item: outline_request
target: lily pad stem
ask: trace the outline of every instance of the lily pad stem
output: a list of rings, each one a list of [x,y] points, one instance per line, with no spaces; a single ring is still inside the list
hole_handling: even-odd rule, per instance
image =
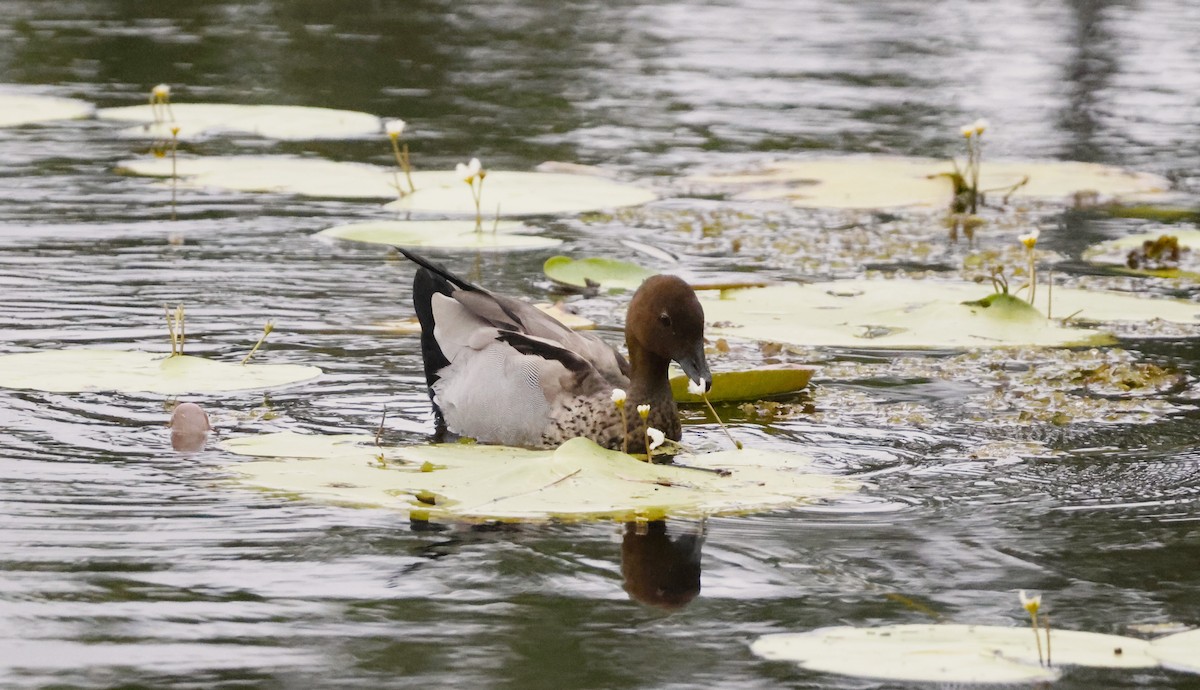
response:
[[[743,450],[743,444],[732,437],[732,435],[719,416],[716,412],[711,402],[708,398],[707,393],[703,393],[701,396],[710,412],[721,428],[736,448],[739,450]]]
[[[1039,665],[1046,666],[1044,659],[1042,649],[1041,640],[1038,622],[1038,616],[1036,610],[1030,610],[1031,627],[1035,636],[1039,658]]]
[[[1052,666],[1051,653],[1050,620],[1048,614],[1044,614],[1043,619],[1044,627],[1046,638],[1046,666],[1048,667]]]

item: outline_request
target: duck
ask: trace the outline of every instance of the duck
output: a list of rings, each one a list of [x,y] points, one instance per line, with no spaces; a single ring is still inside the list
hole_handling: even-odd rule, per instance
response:
[[[597,335],[573,330],[525,301],[494,293],[472,283],[411,250],[397,247],[400,253],[418,266],[413,281],[413,304],[420,326],[424,371],[439,437],[446,431],[484,443],[533,448],[553,448],[574,437],[586,437],[606,448],[634,453],[646,453],[646,426],[661,430],[665,437],[679,442],[683,432],[667,375],[670,361],[678,363],[690,381],[692,390],[711,390],[712,378],[704,352],[704,311],[692,287],[676,276],[656,275],[644,280],[629,302],[625,328],[627,358]],[[648,404],[649,415],[644,422],[637,410]],[[624,411],[614,401],[624,396]]]

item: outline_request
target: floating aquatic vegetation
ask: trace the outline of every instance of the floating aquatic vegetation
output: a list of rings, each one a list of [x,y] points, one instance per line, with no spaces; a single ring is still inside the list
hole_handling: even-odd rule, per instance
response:
[[[1040,666],[1038,650],[1028,628],[973,625],[944,624],[940,625],[898,625],[863,628],[844,626],[817,629],[809,632],[764,635],[750,646],[755,654],[766,659],[795,662],[805,669],[850,676],[913,682],[976,683],[995,684],[1057,680],[1064,665],[1122,669],[1158,668],[1159,662],[1150,653],[1151,643],[1134,638],[1068,630],[1053,630],[1053,666]]]
[[[1200,280],[1200,252],[1195,251],[1200,245],[1200,230],[1193,228],[1171,228],[1140,233],[1096,244],[1084,250],[1082,257],[1089,262],[1123,267],[1129,273],[1164,278],[1185,278],[1193,281]]]
[[[650,464],[620,452],[607,450],[586,439],[576,438],[549,452],[469,443],[378,448],[370,435],[331,438],[286,432],[226,441],[222,447],[238,454],[278,458],[231,464],[243,484],[346,505],[371,506],[402,510],[420,518],[519,521],[603,519],[627,520],[751,513],[783,509],[854,493],[861,485],[851,478],[812,473],[811,461],[803,455],[762,450],[747,450],[677,456],[675,465]]]
[[[561,255],[548,258],[543,265],[543,272],[554,282],[568,287],[587,290],[624,291],[632,291],[637,289],[645,279],[655,275],[655,272],[632,263],[613,259],[594,257],[575,259]]]
[[[165,139],[172,125],[180,126],[185,138],[196,138],[233,133],[249,134],[279,140],[315,140],[360,138],[378,134],[382,128],[382,119],[367,113],[325,108],[273,105],[251,105],[200,103],[171,103],[167,100],[158,100],[145,105],[104,108],[95,111],[100,120],[134,123],[138,125],[119,132],[124,137]]]
[[[71,349],[0,355],[0,387],[58,392],[109,391],[158,393],[166,395],[230,392],[288,385],[312,379],[322,373],[318,367],[289,364],[243,364],[216,361],[182,354],[170,355],[149,352],[96,349]]]
[[[1075,326],[1081,321],[1100,323],[1124,321],[1127,327],[1146,338],[1156,336],[1156,329],[1139,327],[1157,321],[1172,322],[1195,331],[1199,326],[1200,304],[1165,298],[1144,298],[1127,294],[1064,288],[1053,289],[1054,311],[1067,317],[1050,321],[1020,299],[983,299],[988,289],[973,283],[926,280],[896,279],[844,281],[724,291],[717,297],[707,293],[700,297],[712,335],[755,339],[806,346],[829,346],[863,348],[977,348],[1025,345],[1068,346],[1111,343],[1114,339],[1103,331]]]
[[[394,172],[387,168],[366,164],[284,156],[209,157],[179,157],[177,172],[181,186],[251,192],[272,192],[319,198],[362,199],[383,200],[396,198]],[[641,204],[654,200],[656,195],[648,190],[601,177],[556,173],[489,171],[488,176],[488,205],[495,201],[501,217],[573,213]],[[474,198],[462,192],[463,180],[453,171],[413,171],[412,177],[416,190],[385,206],[394,211],[476,217]],[[121,161],[116,171],[133,175],[167,178],[173,175],[169,163],[151,158]]]
[[[89,117],[93,112],[94,108],[91,104],[73,99],[0,91],[0,127],[12,127],[61,120],[71,120]]]
[[[1166,668],[1181,672],[1200,673],[1200,630],[1193,630],[1160,637],[1150,642],[1148,653],[1159,661]]]
[[[596,323],[569,310],[567,306],[562,301],[555,303],[539,303],[532,305],[574,330],[592,330],[596,328]],[[376,323],[377,327],[397,333],[410,334],[421,334],[421,328],[418,318],[411,318],[385,321]]]
[[[477,232],[474,221],[452,220],[392,220],[388,221],[368,221],[341,225],[326,229],[316,235],[320,237],[382,245],[482,252],[498,252],[543,249],[560,245],[562,240],[533,234],[537,229],[518,222],[510,221],[497,222],[490,232]]]
[[[952,181],[956,166],[947,160],[875,156],[826,158],[769,162],[754,171],[695,176],[683,180],[690,189],[705,192],[724,192],[739,200],[785,200],[797,206],[860,209],[899,207],[946,208],[958,191]],[[979,174],[978,188],[1014,188],[1011,199],[1065,200],[1083,191],[1105,197],[1138,198],[1160,194],[1170,189],[1169,181],[1158,176],[1090,163],[1051,161],[992,161]]]

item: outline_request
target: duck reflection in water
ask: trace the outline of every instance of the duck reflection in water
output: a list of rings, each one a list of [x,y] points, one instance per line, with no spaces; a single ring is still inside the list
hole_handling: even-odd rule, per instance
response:
[[[672,539],[665,521],[626,523],[623,537],[621,569],[624,580],[624,588],[631,598],[644,604],[668,610],[680,609],[688,604],[699,594],[701,587],[701,550],[707,526],[704,522]]]

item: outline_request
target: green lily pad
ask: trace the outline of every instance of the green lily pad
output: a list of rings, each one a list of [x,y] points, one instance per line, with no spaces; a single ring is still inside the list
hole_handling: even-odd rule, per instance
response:
[[[247,485],[343,504],[399,509],[427,518],[516,521],[608,519],[620,520],[738,514],[782,509],[833,498],[857,491],[861,484],[853,479],[812,473],[808,457],[761,450],[729,451],[677,458],[691,467],[649,464],[620,452],[605,450],[588,439],[576,438],[551,451],[467,444],[377,448],[369,435],[359,436],[359,454],[348,453],[345,437],[332,444],[323,438],[288,432],[228,440],[222,446],[233,453],[267,457],[302,456],[310,459],[268,459],[231,465]]]
[[[997,684],[1056,680],[1060,665],[1114,668],[1153,668],[1159,664],[1148,652],[1150,643],[1135,638],[1067,630],[1051,630],[1052,667],[1040,666],[1037,644],[1030,627],[1005,627],[946,624],[942,625],[898,625],[869,628],[843,626],[824,628],[802,633],[763,635],[750,646],[754,654],[767,659],[794,662],[806,669],[849,676],[913,682],[974,683]]]
[[[953,195],[952,184],[944,175],[954,170],[949,160],[873,156],[825,158],[771,162],[754,171],[692,177],[685,181],[693,187],[723,191],[745,200],[786,200],[796,206],[859,209],[911,206],[941,208],[948,207]],[[1012,199],[1064,200],[1078,193],[1094,193],[1106,197],[1141,197],[1161,194],[1170,188],[1170,181],[1158,176],[1090,163],[1055,161],[1008,161],[992,160],[985,157],[981,165],[980,190],[1009,188],[1028,176],[1028,182],[1012,193]]]
[[[67,98],[0,92],[0,127],[11,127],[50,121],[79,119],[89,117],[93,111],[93,106],[85,102]]]
[[[149,104],[99,109],[96,114],[99,119],[138,123],[138,126],[123,130],[121,135],[137,138],[171,139],[173,126],[179,128],[178,137],[183,140],[211,135],[235,132],[282,140],[313,140],[358,138],[382,133],[382,122],[377,116],[360,112],[315,107],[202,103],[171,103],[168,111],[166,105],[152,108]],[[155,121],[165,111],[174,116],[164,121]]]
[[[713,402],[752,401],[801,391],[807,386],[813,373],[811,368],[785,367],[775,367],[714,373],[712,388],[708,393],[708,399]],[[670,383],[675,401],[683,403],[703,403],[703,397],[688,392],[689,379],[681,374],[671,378]]]
[[[559,255],[548,258],[543,265],[544,272],[554,282],[576,288],[587,288],[590,282],[605,290],[636,290],[644,280],[654,275],[655,272],[625,261],[593,257],[589,258],[577,259]]]
[[[723,292],[719,298],[707,293],[700,295],[710,334],[799,345],[865,348],[979,348],[1022,345],[1043,346],[1105,345],[1114,341],[1110,334],[1098,330],[1062,325],[1061,321],[1049,320],[1011,299],[987,308],[978,303],[988,288],[977,283],[898,279],[843,281],[801,285],[787,285]],[[1052,314],[1058,317],[1073,315],[1072,322],[1128,322],[1136,335],[1150,337],[1156,335],[1150,325],[1157,320],[1200,327],[1200,304],[1165,298],[1143,298],[1128,294],[1056,287],[1051,291],[1043,284],[1038,291],[1039,308],[1052,292]]]
[[[522,233],[536,230],[517,222],[505,221],[496,224],[486,223],[482,232],[477,232],[475,221],[459,220],[442,221],[370,221],[337,226],[321,231],[317,236],[382,245],[494,252],[541,249],[560,245],[561,240]]]
[[[1157,660],[1166,668],[1181,672],[1200,673],[1200,629],[1160,637],[1150,642],[1148,653]]]
[[[1166,224],[1183,222],[1200,223],[1200,210],[1195,209],[1145,204],[1138,205],[1111,205],[1098,209],[1111,217],[1140,219]]]
[[[58,392],[110,391],[159,393],[169,395],[239,391],[289,385],[314,378],[322,373],[318,367],[287,364],[246,364],[219,362],[188,355],[172,356],[148,352],[93,349],[72,349],[0,355],[0,387]]]
[[[176,160],[178,184],[191,188],[208,188],[250,192],[275,192],[318,198],[369,199],[397,199],[397,185],[406,188],[403,174],[397,175],[395,169],[358,163],[343,163],[318,159],[281,156],[180,157]],[[489,171],[482,189],[481,208],[486,226],[497,213],[502,217],[574,213],[605,208],[643,204],[656,198],[650,191],[604,178],[571,174],[503,171]],[[470,188],[454,171],[413,171],[412,178],[417,191],[386,205],[390,209],[406,212],[475,217],[476,210]],[[148,158],[119,162],[116,170],[127,174],[167,178],[172,176],[172,161],[168,158]]]

